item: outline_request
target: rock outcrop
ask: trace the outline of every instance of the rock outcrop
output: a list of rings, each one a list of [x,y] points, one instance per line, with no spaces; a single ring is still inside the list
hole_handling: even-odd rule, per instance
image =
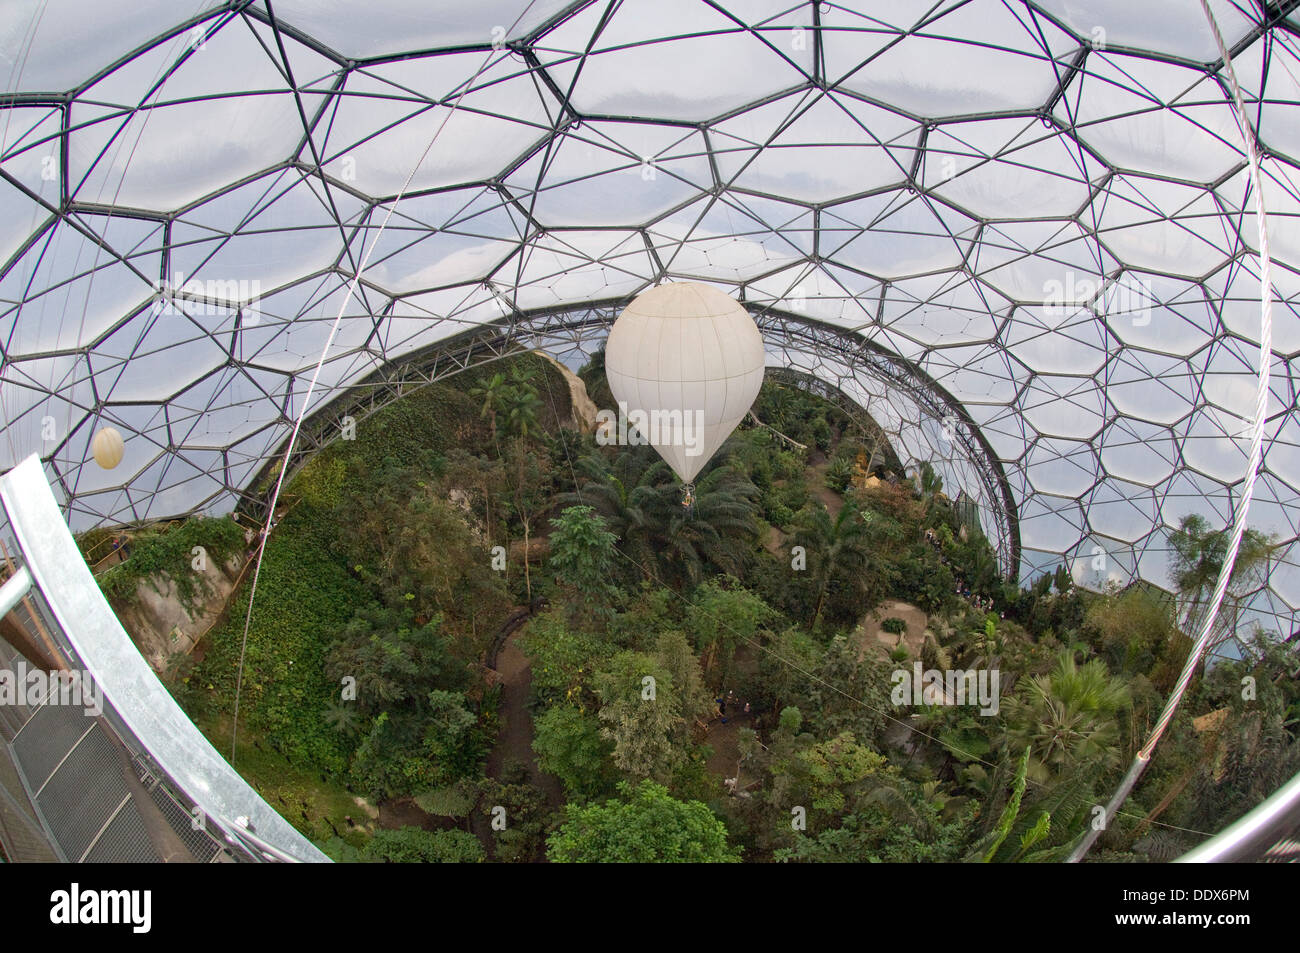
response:
[[[211,563],[202,572],[201,595],[195,600],[192,608],[187,608],[180,598],[175,583],[167,576],[156,576],[138,583],[134,598],[128,604],[113,606],[120,621],[152,668],[161,675],[176,656],[188,654],[224,612],[246,562],[242,553],[221,567]]]

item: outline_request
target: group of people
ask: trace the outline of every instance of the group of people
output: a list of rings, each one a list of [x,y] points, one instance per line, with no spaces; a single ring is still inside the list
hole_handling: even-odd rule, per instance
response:
[[[715,699],[716,709],[716,717],[720,719],[722,724],[727,724],[729,720],[727,713],[728,706],[732,707],[733,714],[740,703],[735,696],[734,690],[729,689],[724,696],[720,695]],[[751,714],[751,705],[747,700],[741,709],[742,713],[747,716]]]

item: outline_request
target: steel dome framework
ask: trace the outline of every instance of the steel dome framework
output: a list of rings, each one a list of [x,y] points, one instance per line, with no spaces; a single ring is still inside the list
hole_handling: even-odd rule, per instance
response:
[[[233,508],[285,441],[335,317],[343,310],[310,410],[355,398],[363,380],[403,393],[404,367],[416,380],[491,324],[502,342],[568,311],[573,325],[665,278],[711,281],[747,303],[763,324],[770,362],[828,379],[891,431],[903,458],[932,459],[950,484],[989,505],[1001,494],[1013,512],[985,520],[1022,577],[1068,561],[1080,583],[1168,578],[1167,530],[1192,511],[1228,524],[1245,466],[1258,344],[1258,244],[1245,157],[1214,40],[1194,4],[1168,0],[879,0],[851,3],[679,0],[492,0],[431,10],[425,0],[95,4],[86,0],[45,0],[0,8],[5,87],[0,105],[0,468],[39,452],[74,528]],[[1300,438],[1295,367],[1300,351],[1300,16],[1296,4],[1223,0],[1210,4],[1230,47],[1261,144],[1274,267],[1274,367],[1264,463],[1249,521],[1285,544],[1243,618],[1290,635],[1300,606]],[[934,399],[916,399],[849,352],[808,351],[808,339],[846,334],[932,385]],[[106,472],[91,461],[89,439],[104,424],[127,435],[124,463]],[[379,235],[350,301],[347,288]]]

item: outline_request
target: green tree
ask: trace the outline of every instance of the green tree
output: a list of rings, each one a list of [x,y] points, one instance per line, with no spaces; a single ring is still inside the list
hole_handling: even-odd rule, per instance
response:
[[[507,392],[506,399],[505,417],[510,430],[514,435],[525,438],[535,433],[539,428],[539,418],[544,405],[531,385],[530,385],[526,387],[514,386]]]
[[[740,643],[753,641],[762,625],[777,614],[757,595],[742,587],[734,580],[708,579],[697,588],[687,609],[687,624],[695,640],[696,647],[702,654],[706,673],[712,673],[717,666],[716,683],[725,682],[732,657]]]
[[[607,792],[618,777],[612,769],[613,744],[602,735],[600,722],[595,715],[584,713],[569,705],[556,703],[534,720],[533,750],[537,753],[541,770],[558,777],[570,794],[581,799],[588,799]]]
[[[1011,745],[1018,750],[1029,746],[1031,753],[1029,776],[1035,781],[1046,782],[1085,762],[1110,767],[1119,763],[1117,714],[1131,706],[1131,695],[1123,679],[1111,676],[1101,660],[1093,659],[1080,666],[1071,651],[1063,651],[1051,674],[1031,677],[1025,690],[1005,702],[1005,715]]]
[[[833,517],[822,503],[804,508],[797,516],[794,528],[794,542],[805,548],[812,587],[816,594],[808,629],[813,631],[821,617],[826,596],[833,582],[845,584],[848,577],[862,577],[868,564],[867,529],[857,508],[848,503]]]
[[[605,863],[738,863],[741,857],[728,845],[726,827],[702,802],[675,800],[662,785],[646,780],[634,786],[626,782],[619,784],[620,798],[583,806],[567,805],[562,826],[548,839],[548,857],[552,862]]]
[[[483,382],[469,389],[469,395],[479,401],[481,409],[480,416],[488,420],[493,441],[495,442],[496,438],[499,418],[508,405],[512,388],[507,382],[504,374],[498,372],[488,377]]]
[[[683,632],[667,629],[656,636],[654,644],[654,655],[670,676],[670,687],[676,694],[685,732],[689,732],[690,726],[697,723],[705,725],[714,708],[712,696],[705,686],[699,660],[692,650]],[[683,735],[682,744],[689,740]]]
[[[408,606],[419,617],[442,613],[444,626],[469,640],[465,656],[481,653],[507,612],[510,601],[500,574],[492,571],[487,544],[469,525],[462,510],[444,498],[444,489],[414,467],[387,467],[373,480],[356,484],[338,512],[341,522],[340,551],[354,571],[377,588],[385,605],[392,607]]]
[[[1205,517],[1194,514],[1183,517],[1177,529],[1169,534],[1172,551],[1171,579],[1180,597],[1183,629],[1193,638],[1198,635],[1210,607],[1211,597],[1224,562],[1231,539],[1231,528],[1211,529]],[[1222,609],[1216,621],[1216,631],[1210,641],[1210,649],[1234,636],[1240,609],[1246,595],[1266,582],[1270,560],[1277,546],[1271,538],[1254,529],[1247,529],[1244,533],[1231,571]]]
[[[597,669],[612,653],[612,648],[584,628],[568,625],[555,609],[532,620],[517,643],[530,661],[533,689],[544,704],[567,703],[581,710],[594,708],[594,699],[590,690]]]
[[[711,466],[696,480],[693,506],[681,505],[681,485],[668,465],[649,447],[623,448],[611,459],[602,454],[586,455],[578,465],[585,479],[578,492],[562,495],[561,502],[589,503],[603,516],[618,539],[621,550],[647,578],[655,578],[679,588],[697,581],[709,568],[738,576],[744,569],[749,551],[757,537],[757,490],[740,468],[725,462]],[[725,460],[733,443],[720,449],[718,456]]]
[[[669,672],[659,659],[644,653],[624,651],[617,654],[596,674],[595,689],[601,703],[599,717],[604,725],[601,735],[614,743],[613,762],[624,773],[635,779],[652,778],[666,783],[684,759],[685,723],[678,695]]]
[[[396,830],[380,829],[362,851],[365,860],[394,863],[469,863],[482,862],[484,858],[482,847],[474,835],[461,830],[428,831],[413,827],[404,827]]]
[[[558,517],[552,520],[551,545],[549,564],[552,571],[560,581],[588,597],[611,592],[617,556],[615,550],[616,536],[608,530],[604,519],[589,506],[577,505],[565,508]]]
[[[511,491],[507,509],[523,530],[523,548],[526,597],[532,600],[530,553],[531,534],[536,518],[550,506],[552,494],[549,458],[533,451],[522,437],[508,442],[502,457],[503,468]]]

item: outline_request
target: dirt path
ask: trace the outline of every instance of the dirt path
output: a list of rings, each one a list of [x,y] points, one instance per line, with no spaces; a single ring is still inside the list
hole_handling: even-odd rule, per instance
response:
[[[830,461],[823,456],[821,460],[812,464],[808,469],[808,485],[811,495],[825,505],[832,519],[837,518],[844,505],[843,497],[828,487],[825,482],[826,471]]]
[[[499,712],[501,727],[497,740],[488,758],[486,772],[489,777],[499,778],[506,764],[513,761],[524,765],[527,769],[530,783],[543,792],[552,807],[558,807],[564,802],[559,780],[538,768],[532,745],[534,732],[532,716],[527,706],[531,683],[531,667],[516,641],[527,626],[522,626],[508,637],[498,656],[496,669],[502,680]]]
[[[716,778],[720,793],[727,793],[722,780],[736,776],[739,759],[739,730],[744,727],[753,727],[753,717],[736,710],[733,715],[733,708],[729,706],[727,723],[723,724],[716,718],[709,724],[705,741],[713,750],[706,762],[706,770]],[[743,788],[755,779],[754,775],[742,769],[738,787]]]

